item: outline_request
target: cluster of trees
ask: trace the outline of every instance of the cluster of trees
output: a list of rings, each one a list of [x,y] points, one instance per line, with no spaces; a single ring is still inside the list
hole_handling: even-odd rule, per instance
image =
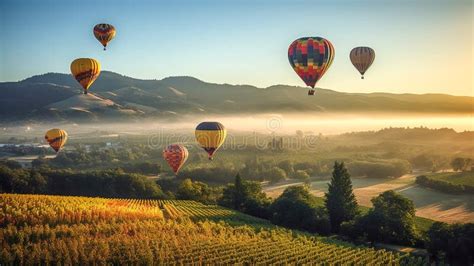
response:
[[[217,185],[224,185],[233,182],[236,172],[239,172],[241,176],[247,180],[258,181],[260,182],[267,181],[274,183],[288,179],[296,179],[305,182],[309,182],[311,176],[318,175],[329,172],[326,164],[322,164],[315,162],[304,162],[296,163],[292,160],[284,160],[276,163],[274,160],[262,160],[257,157],[255,157],[246,161],[245,162],[242,167],[237,167],[232,163],[225,163],[217,167],[187,167],[182,169],[178,175],[178,179],[183,180],[189,177],[193,177],[194,180]]]
[[[156,175],[162,172],[163,171],[162,166],[161,164],[155,162],[143,161],[145,162],[141,162],[127,163],[125,164],[120,166],[120,168],[129,173],[136,173],[148,175]]]
[[[354,161],[348,164],[348,167],[351,173],[356,176],[363,176],[371,178],[399,177],[403,175],[411,172],[411,166],[409,162],[405,160],[397,160],[371,161]]]
[[[215,187],[209,186],[205,183],[197,181],[194,182],[188,178],[181,182],[176,192],[176,198],[186,200],[192,200],[201,202],[207,204],[217,204],[218,200],[220,200],[222,196],[222,187]]]
[[[428,170],[434,172],[441,170],[446,169],[449,167],[449,160],[446,156],[434,154],[426,153],[422,153],[410,158],[410,162],[413,168]]]
[[[345,235],[354,240],[376,242],[381,242],[414,246],[412,245],[421,246],[421,238],[415,226],[415,208],[412,201],[392,191],[387,191],[372,199],[373,206],[366,214],[357,216],[341,225],[341,234]]]
[[[273,223],[287,227],[300,229],[325,235],[332,233],[339,233],[356,240],[365,241],[376,241],[392,243],[413,245],[418,241],[419,237],[416,232],[414,221],[415,213],[414,205],[411,201],[392,191],[386,192],[373,199],[373,207],[367,214],[361,214],[353,192],[350,175],[344,164],[336,161],[329,186],[323,202],[318,198],[311,194],[307,186],[290,186],[276,199],[272,203],[261,190],[260,184],[252,181],[243,180],[238,174],[234,183],[224,188],[222,199],[218,201],[221,205],[238,210],[242,212],[271,220]]]
[[[472,265],[474,261],[474,223],[462,224],[456,224],[450,225],[440,222],[435,222],[430,228],[427,233],[427,238],[426,247],[430,254],[436,259],[444,260],[445,259],[452,262],[456,265]]]
[[[193,177],[194,180],[211,184],[221,185],[231,183],[237,171],[232,164],[225,164],[218,167],[196,167],[194,168],[186,167],[180,171],[177,177],[180,180],[184,180],[189,177]]]
[[[270,206],[270,219],[274,224],[281,225],[286,227],[305,230],[311,232],[316,232],[320,234],[326,235],[331,232],[331,226],[328,214],[324,207],[319,206],[317,198],[311,194],[306,186],[293,186],[287,188]]]
[[[292,160],[287,159],[276,163],[274,160],[262,160],[257,157],[255,157],[246,161],[244,166],[240,171],[243,177],[247,179],[261,181],[268,181],[275,183],[287,179],[297,179],[303,181],[309,181],[311,176],[314,176],[329,173],[329,167],[325,164],[318,162],[300,162],[296,163]]]
[[[420,185],[432,188],[443,192],[456,194],[463,193],[474,193],[474,186],[465,185],[459,184],[455,184],[448,181],[430,178],[424,175],[416,177],[416,183]]]
[[[0,163],[0,192],[7,193],[49,194],[58,195],[93,196],[121,198],[164,198],[165,196],[160,187],[154,182],[141,175],[126,173],[121,170],[89,171],[60,170],[42,169],[22,169],[20,166],[8,161],[8,163]]]
[[[335,162],[331,181],[324,199],[324,204],[321,204],[318,198],[310,194],[307,186],[290,186],[276,199],[272,203],[262,192],[258,183],[243,180],[239,175],[235,178],[235,183],[224,189],[223,198],[219,203],[227,207],[270,220],[276,224],[291,228],[300,229],[325,235],[335,233],[348,237],[354,241],[365,242],[380,242],[414,246],[425,246],[434,258],[451,262],[472,263],[474,251],[474,224],[457,225],[449,225],[442,223],[436,223],[431,227],[426,235],[422,235],[415,225],[415,207],[412,201],[393,191],[387,191],[372,199],[373,206],[366,213],[361,213],[352,190],[350,175],[343,163]]]
[[[218,203],[223,206],[237,210],[257,217],[264,218],[268,218],[269,216],[268,208],[271,202],[270,200],[262,190],[260,183],[255,181],[243,181],[239,173],[235,178],[235,182],[226,186],[223,191],[222,197],[219,199]]]
[[[466,158],[456,157],[458,158],[454,158],[451,162],[452,169],[455,171],[470,171],[472,166],[472,159],[470,158]]]
[[[12,144],[8,145],[5,145],[1,147],[0,148],[0,153],[11,154],[13,154],[17,156],[34,155],[46,155],[48,150],[47,148],[42,147],[38,147],[27,145],[19,145]]]
[[[130,161],[131,162],[139,162],[155,160],[159,156],[161,156],[161,150],[151,148],[146,145],[129,143],[130,144],[120,144],[120,146],[112,147],[106,147],[101,144],[86,145],[74,144],[74,151],[67,151],[61,152],[54,158],[50,160],[41,160],[36,164],[47,165],[54,167],[80,169],[85,167],[98,169],[122,166],[123,162],[127,162],[129,165],[124,165],[130,167]]]

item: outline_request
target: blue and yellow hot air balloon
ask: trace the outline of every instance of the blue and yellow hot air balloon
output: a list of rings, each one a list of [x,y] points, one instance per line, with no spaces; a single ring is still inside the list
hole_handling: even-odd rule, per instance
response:
[[[223,143],[225,140],[227,134],[226,130],[222,124],[218,122],[201,122],[196,128],[195,132],[195,136],[197,141],[200,145],[208,154],[209,160],[212,160],[212,156]]]

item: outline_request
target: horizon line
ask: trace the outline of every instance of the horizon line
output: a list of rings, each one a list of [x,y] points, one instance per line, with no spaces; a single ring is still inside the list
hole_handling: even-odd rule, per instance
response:
[[[259,87],[255,85],[249,84],[239,84],[223,83],[209,82],[193,76],[187,75],[168,76],[160,79],[156,78],[137,78],[126,75],[116,72],[108,70],[103,70],[100,72],[107,72],[119,75],[127,78],[145,81],[162,81],[168,78],[179,78],[181,77],[192,78],[204,83],[218,85],[244,86],[249,86],[253,87],[257,89],[268,89],[272,87],[281,86],[295,87],[297,88],[308,89],[308,87],[298,86],[299,85],[280,84],[276,84],[266,87]],[[314,87],[321,90],[327,90],[336,92],[340,93],[351,94],[381,94],[404,95],[417,95],[421,96],[426,95],[445,95],[457,97],[467,97],[474,98],[474,94],[468,95],[462,95],[452,94],[437,92],[417,93],[403,92],[398,93],[390,92],[379,91],[369,92],[354,92],[342,91],[320,87]],[[42,74],[37,74],[24,78],[20,80],[12,81],[0,81],[0,84],[5,83],[9,83],[22,82],[30,78],[50,74],[58,74],[71,76],[73,75],[69,73],[53,72],[47,72]]]

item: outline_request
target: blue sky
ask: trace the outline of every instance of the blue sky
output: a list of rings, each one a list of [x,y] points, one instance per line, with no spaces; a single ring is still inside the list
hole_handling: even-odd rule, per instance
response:
[[[320,36],[329,39],[336,48],[335,62],[316,86],[347,92],[366,92],[425,93],[438,92],[459,95],[473,95],[473,5],[471,0],[371,1],[258,1],[102,1],[0,0],[0,81],[17,81],[36,74],[51,72],[69,73],[70,62],[79,57],[91,57],[100,60],[103,69],[138,78],[159,79],[169,76],[190,75],[209,82],[253,85],[264,87],[276,84],[305,85],[289,66],[286,53],[289,44],[296,38],[306,36]],[[372,46],[376,51],[377,59],[362,81],[348,59],[351,48],[361,45]],[[113,24],[117,30],[117,35],[105,53],[92,33],[93,25],[103,22]]]

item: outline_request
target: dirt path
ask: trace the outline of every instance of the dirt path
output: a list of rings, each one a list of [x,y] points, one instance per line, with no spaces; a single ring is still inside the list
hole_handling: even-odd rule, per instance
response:
[[[364,206],[371,206],[371,199],[388,190],[393,190],[414,201],[417,216],[428,218],[449,223],[462,222],[474,222],[474,195],[452,195],[429,189],[419,186],[414,183],[417,176],[424,173],[417,172],[412,174],[408,174],[396,179],[388,178],[377,179],[359,178],[352,178],[353,187],[358,203]],[[278,197],[283,191],[288,186],[301,184],[301,182],[264,187],[264,191],[272,198]],[[327,184],[329,180],[316,181],[311,183],[311,192],[317,196],[322,197],[327,190]]]

